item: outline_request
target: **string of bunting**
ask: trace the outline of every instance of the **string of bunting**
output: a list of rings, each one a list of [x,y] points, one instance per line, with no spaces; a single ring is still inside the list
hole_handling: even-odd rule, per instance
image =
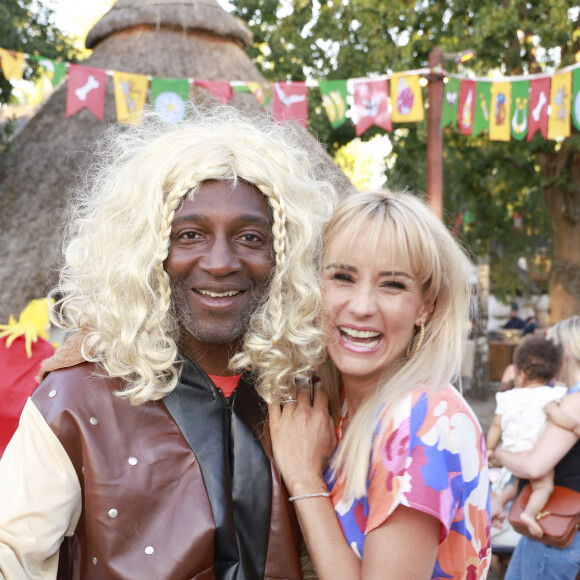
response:
[[[353,119],[358,137],[374,125],[388,131],[393,131],[393,123],[420,122],[425,116],[422,89],[426,78],[432,75],[446,77],[441,127],[453,126],[464,134],[475,136],[487,131],[490,140],[502,141],[530,139],[539,131],[545,140],[569,137],[572,123],[580,131],[580,63],[549,74],[507,77],[501,79],[481,78],[474,79],[427,68],[374,77],[314,82],[290,81],[268,83],[161,78],[131,73],[93,68],[0,48],[0,65],[6,80],[22,80],[26,60],[35,61],[44,68],[53,85],[57,87],[68,75],[66,115],[70,116],[87,107],[101,122],[104,114],[107,76],[113,79],[117,118],[121,123],[138,124],[149,92],[151,105],[165,122],[174,123],[184,119],[191,84],[205,88],[224,104],[230,101],[236,92],[250,92],[281,121],[293,119],[306,127],[308,122],[308,87],[318,85],[329,121],[333,128],[339,128],[350,114]]]

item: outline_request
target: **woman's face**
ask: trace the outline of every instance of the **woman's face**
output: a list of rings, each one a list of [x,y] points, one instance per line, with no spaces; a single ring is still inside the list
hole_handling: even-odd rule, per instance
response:
[[[353,240],[346,241],[340,238],[340,234],[329,243],[323,266],[323,299],[325,327],[329,335],[328,351],[333,362],[341,372],[345,386],[374,387],[381,376],[393,361],[404,357],[415,326],[425,321],[432,309],[425,304],[419,284],[410,268],[386,245],[369,249],[370,234],[362,232]]]

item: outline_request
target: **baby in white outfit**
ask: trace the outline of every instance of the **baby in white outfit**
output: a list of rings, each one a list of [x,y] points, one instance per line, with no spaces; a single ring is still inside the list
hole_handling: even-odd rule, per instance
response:
[[[568,390],[565,386],[547,386],[548,382],[552,381],[557,374],[562,362],[562,348],[545,338],[534,336],[521,343],[516,351],[515,360],[517,372],[513,389],[496,393],[496,411],[493,423],[488,432],[487,440],[488,460],[491,461],[495,449],[501,439],[503,448],[511,452],[519,452],[531,449],[535,443],[546,422],[545,405],[553,401],[560,401]],[[553,471],[541,478],[530,481],[532,491],[525,510],[521,517],[526,524],[531,534],[541,537],[544,533],[536,518],[536,514],[540,512],[548,500],[553,490]]]

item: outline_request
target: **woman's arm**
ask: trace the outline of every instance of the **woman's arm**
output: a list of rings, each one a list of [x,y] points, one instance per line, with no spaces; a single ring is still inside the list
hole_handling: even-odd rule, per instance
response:
[[[579,438],[572,432],[561,428],[552,423],[548,422],[539,437],[534,447],[528,451],[517,453],[510,453],[498,447],[495,452],[496,458],[516,476],[528,479],[536,479],[545,475],[556,466],[556,465],[573,446]],[[561,410],[572,417],[580,417],[580,393],[575,393],[564,396],[560,404]]]
[[[318,496],[309,498],[297,499],[294,503],[305,541],[320,580],[399,579],[419,580],[431,578],[435,563],[439,539],[440,523],[436,518],[414,509],[398,506],[385,522],[366,536],[363,562],[347,543],[329,497]],[[328,401],[322,389],[316,389],[313,406],[311,407],[308,390],[299,390],[297,395],[298,403],[285,403],[282,412],[279,405],[270,406],[269,412],[270,430],[275,458],[291,496],[326,492],[327,488],[322,476],[324,468],[335,444],[334,427],[327,411]]]

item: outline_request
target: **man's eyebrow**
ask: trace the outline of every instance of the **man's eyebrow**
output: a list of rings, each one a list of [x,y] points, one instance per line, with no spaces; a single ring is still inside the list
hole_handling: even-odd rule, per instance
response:
[[[172,225],[178,225],[189,222],[206,223],[212,222],[209,217],[202,214],[193,214],[177,215],[173,220]],[[253,214],[243,214],[236,217],[233,221],[240,224],[249,223],[253,223],[263,225],[270,228],[270,221],[265,217]]]

